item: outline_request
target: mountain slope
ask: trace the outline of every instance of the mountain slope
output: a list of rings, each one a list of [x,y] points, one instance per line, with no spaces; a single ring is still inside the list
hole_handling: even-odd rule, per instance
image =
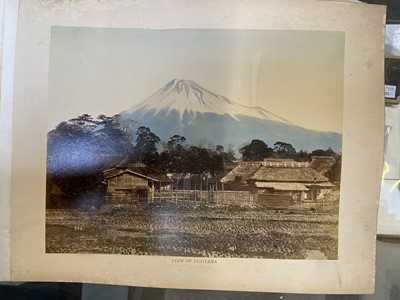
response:
[[[186,118],[193,120],[195,113],[205,113],[226,114],[237,120],[237,115],[244,115],[263,119],[272,120],[288,123],[290,122],[260,107],[251,107],[239,104],[232,101],[223,96],[214,93],[201,86],[197,83],[191,80],[173,79],[151,96],[144,101],[124,112],[127,114],[134,113],[137,115],[140,113],[145,114],[150,111],[155,115],[159,114],[162,111],[168,112],[175,111],[179,112],[180,119],[186,113]]]
[[[224,97],[211,92],[193,81],[174,79],[144,101],[119,114],[124,120],[134,120],[148,127],[164,141],[168,141],[170,137],[176,134],[184,136],[188,143],[195,144],[201,141],[205,141],[226,146],[232,144],[239,147],[253,139],[262,139],[271,147],[277,141],[289,142],[298,150],[314,150],[319,148],[326,149],[330,147],[336,151],[341,151],[341,135],[337,133],[311,130],[297,126],[282,118],[260,107],[249,107],[234,102]]]

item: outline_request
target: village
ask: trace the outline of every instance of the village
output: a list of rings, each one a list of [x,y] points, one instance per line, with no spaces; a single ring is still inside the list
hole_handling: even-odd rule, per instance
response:
[[[221,145],[205,144],[188,144],[183,136],[174,135],[164,142],[148,128],[141,126],[134,132],[135,142],[113,118],[100,116],[96,122],[87,114],[63,123],[49,133],[48,150],[46,208],[46,253],[91,253],[196,257],[304,259],[337,259],[341,156],[330,148],[326,150],[298,151],[289,143],[280,141],[270,147],[261,140],[255,139],[235,151],[228,145],[226,149]]]
[[[93,253],[139,255],[154,255],[188,257],[307,259],[337,259],[338,235],[339,183],[335,181],[335,158],[327,156],[312,157],[311,162],[298,162],[291,159],[270,158],[257,161],[239,161],[215,176],[208,174],[174,173],[153,173],[143,162],[111,168],[102,172],[102,183],[105,194],[105,203],[100,207],[92,209],[46,209],[46,253]]]
[[[204,174],[178,173],[153,173],[142,163],[132,164],[128,166],[111,168],[103,172],[104,178],[102,182],[106,188],[106,204],[111,205],[121,205],[137,203],[147,204],[162,203],[170,203],[192,205],[225,205],[281,207],[316,205],[337,205],[339,200],[339,183],[333,181],[332,172],[336,161],[334,157],[326,156],[314,156],[310,162],[297,162],[292,159],[265,159],[261,161],[241,161],[231,165],[215,177],[208,173]]]

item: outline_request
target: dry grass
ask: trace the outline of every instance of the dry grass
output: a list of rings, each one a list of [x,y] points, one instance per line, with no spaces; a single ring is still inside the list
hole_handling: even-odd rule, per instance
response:
[[[223,257],[298,259],[305,259],[307,250],[319,250],[329,259],[337,259],[338,208],[277,209],[232,207],[188,207],[171,205],[169,206],[141,207],[126,207],[118,209],[105,209],[97,211],[85,212],[74,210],[48,210],[46,223],[46,251],[52,253],[103,253],[118,254]]]

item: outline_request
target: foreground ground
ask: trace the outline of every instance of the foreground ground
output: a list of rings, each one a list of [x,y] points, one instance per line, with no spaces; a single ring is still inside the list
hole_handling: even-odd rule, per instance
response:
[[[338,207],[331,207],[280,209],[225,207],[181,207],[165,206],[143,207],[104,208],[94,211],[62,210],[46,210],[46,253],[102,253],[117,254],[222,257],[298,259],[317,258],[337,259]]]

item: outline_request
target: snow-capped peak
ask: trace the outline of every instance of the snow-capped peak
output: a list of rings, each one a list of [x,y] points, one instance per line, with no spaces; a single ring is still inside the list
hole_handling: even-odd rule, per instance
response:
[[[238,116],[242,115],[252,117],[282,122],[291,124],[290,122],[260,107],[251,107],[239,104],[223,96],[213,93],[192,80],[178,79],[173,79],[155,93],[145,100],[137,105],[132,107],[122,114],[129,114],[135,112],[145,113],[151,111],[155,115],[163,110],[169,112],[174,110],[179,112],[181,117],[186,112],[192,115],[199,113],[213,113],[217,114],[228,115],[238,120]]]

